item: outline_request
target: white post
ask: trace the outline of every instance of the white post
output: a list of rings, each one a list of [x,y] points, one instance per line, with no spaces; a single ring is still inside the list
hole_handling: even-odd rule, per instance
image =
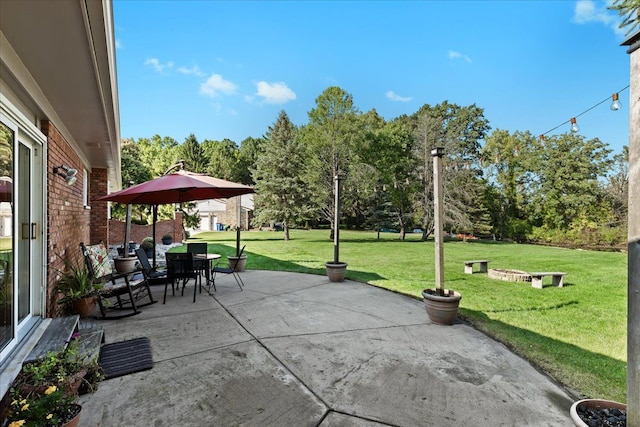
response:
[[[636,32],[622,44],[630,47],[627,51],[630,56],[630,91],[629,134],[628,227],[628,279],[627,340],[627,426],[640,426],[640,32]]]
[[[438,147],[430,151],[433,158],[434,190],[434,195],[435,249],[435,267],[436,289],[438,295],[444,295],[444,264],[443,241],[442,207],[443,201],[442,170],[442,157],[444,153],[444,148]]]
[[[340,193],[340,179],[339,175],[334,175],[335,187],[335,203],[334,232],[334,263],[339,263],[339,231]]]

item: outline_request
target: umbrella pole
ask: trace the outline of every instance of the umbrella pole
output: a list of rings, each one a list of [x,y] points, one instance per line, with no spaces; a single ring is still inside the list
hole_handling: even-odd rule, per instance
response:
[[[125,230],[123,256],[125,258],[129,256],[129,244],[131,227],[132,205],[127,203],[126,219],[125,224]]]
[[[241,204],[242,196],[237,196],[236,199],[236,212],[237,216],[236,237],[236,257],[240,257],[240,240],[241,228],[240,230],[241,224]]]
[[[156,260],[156,231],[157,213],[158,205],[153,205],[153,223],[152,227],[153,249],[153,265],[154,269],[157,265]]]

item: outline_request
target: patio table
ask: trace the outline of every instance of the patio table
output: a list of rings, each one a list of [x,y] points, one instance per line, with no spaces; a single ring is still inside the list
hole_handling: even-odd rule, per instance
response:
[[[206,261],[208,265],[205,270],[205,274],[207,285],[207,292],[210,293],[210,288],[213,284],[215,291],[215,285],[211,278],[211,271],[213,267],[212,265],[213,261],[221,258],[221,255],[216,253],[212,254],[193,254],[194,261],[198,260],[201,261]],[[203,289],[200,287],[200,291]]]

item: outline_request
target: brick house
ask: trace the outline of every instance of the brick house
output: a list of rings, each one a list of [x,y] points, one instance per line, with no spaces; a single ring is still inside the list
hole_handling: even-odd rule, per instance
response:
[[[0,175],[3,181],[0,203],[3,227],[0,237],[0,397],[4,395],[19,369],[25,354],[36,342],[49,318],[57,316],[56,296],[53,291],[56,280],[56,269],[63,268],[60,257],[80,257],[79,242],[93,243],[108,239],[108,203],[91,201],[96,197],[118,189],[120,182],[120,137],[112,2],[108,0],[84,1],[0,1]],[[76,181],[65,178],[77,170]]]

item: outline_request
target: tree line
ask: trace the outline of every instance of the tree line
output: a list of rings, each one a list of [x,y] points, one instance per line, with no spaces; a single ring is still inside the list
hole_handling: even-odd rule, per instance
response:
[[[284,109],[261,138],[248,137],[239,144],[228,139],[199,141],[192,133],[180,144],[172,138],[156,136],[122,141],[122,167],[123,185],[142,182],[159,176],[178,159],[184,159],[188,170],[254,186],[254,225],[281,223],[287,240],[290,227],[327,226],[333,231],[335,176],[340,177],[342,224],[355,229],[397,229],[400,238],[419,228],[425,241],[433,231],[433,177],[431,149],[443,146],[444,211],[445,229],[452,232],[493,238],[596,246],[621,244],[625,241],[628,176],[628,148],[615,155],[605,142],[570,133],[537,138],[527,131],[492,130],[482,108],[475,105],[462,106],[444,101],[436,105],[425,104],[414,113],[386,120],[373,109],[363,113],[355,106],[351,94],[338,87],[328,87],[316,98],[314,107],[308,113],[308,124],[294,126]],[[134,209],[134,217],[143,222],[149,218],[148,207],[140,206]],[[197,225],[197,215],[186,207],[188,226]],[[122,217],[124,208],[116,208],[113,215]],[[173,208],[166,206],[160,214],[168,215]]]

